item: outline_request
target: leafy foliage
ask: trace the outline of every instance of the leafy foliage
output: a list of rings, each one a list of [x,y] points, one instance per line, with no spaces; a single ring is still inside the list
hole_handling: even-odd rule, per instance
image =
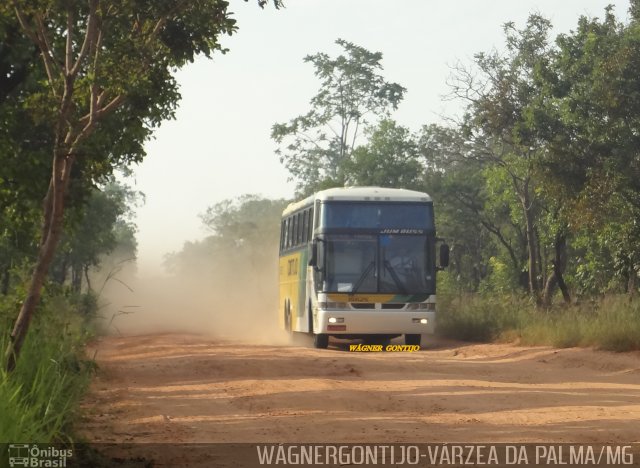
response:
[[[287,202],[283,200],[272,200],[253,195],[245,195],[235,199],[228,199],[209,207],[201,216],[203,224],[212,234],[201,241],[187,242],[181,251],[167,255],[165,265],[170,272],[189,275],[202,275],[206,281],[214,281],[218,284],[223,283],[238,283],[234,272],[246,272],[248,278],[260,274],[277,259],[274,252],[277,248],[280,231],[280,216]]]
[[[472,64],[457,66],[450,81],[452,96],[462,99],[467,109],[461,121],[447,126],[428,124],[415,133],[390,119],[389,113],[404,95],[404,87],[387,84],[379,75],[381,56],[340,40],[346,54],[334,59],[323,53],[308,57],[322,83],[308,114],[274,126],[271,135],[280,145],[278,154],[303,193],[344,183],[412,188],[428,192],[434,198],[439,235],[446,237],[453,248],[447,284],[452,290],[501,294],[527,294],[538,306],[551,307],[558,290],[566,303],[599,293],[637,292],[640,267],[640,231],[636,221],[640,212],[639,110],[640,32],[638,1],[632,0],[628,24],[615,17],[613,6],[605,9],[602,18],[580,18],[574,30],[553,38],[551,22],[540,14],[532,14],[521,29],[513,23],[504,24],[505,49],[476,53]],[[383,117],[377,122],[369,122],[363,117],[378,113]],[[362,96],[388,97],[381,101],[369,101]],[[379,89],[396,89],[392,93],[372,90],[371,82]],[[374,72],[376,79],[357,79]],[[374,113],[361,110],[378,106]]]
[[[163,1],[134,0],[115,3],[103,1],[14,0],[0,6],[0,32],[16,49],[0,49],[0,69],[9,70],[2,80],[8,87],[0,93],[0,112],[15,118],[13,130],[0,144],[18,154],[27,154],[27,167],[42,168],[47,176],[37,181],[36,187],[44,201],[42,211],[42,227],[29,288],[14,327],[7,353],[7,368],[10,372],[15,365],[63,231],[69,200],[84,201],[95,184],[112,175],[114,170],[142,160],[144,156],[143,143],[163,120],[173,117],[179,96],[173,73],[199,55],[209,56],[217,51],[224,52],[219,37],[237,30],[225,0]],[[41,153],[30,153],[17,138],[21,124],[42,131]],[[0,196],[9,197],[12,190],[2,190]],[[275,7],[281,6],[279,0],[274,0]]]
[[[23,350],[23,358],[11,376],[0,369],[0,441],[29,441],[43,443],[68,442],[71,432],[71,425],[77,414],[77,406],[89,382],[95,364],[85,358],[83,347],[91,335],[87,320],[95,312],[95,308],[80,315],[77,306],[53,288],[49,293],[45,293],[41,311],[34,321],[31,332]],[[16,293],[0,297],[0,325],[6,330],[11,322],[15,303],[20,300]],[[0,345],[6,345],[6,335],[0,337]]]
[[[350,161],[361,131],[370,123],[369,119],[389,116],[390,109],[395,109],[403,98],[405,89],[398,84],[385,81],[380,73],[382,56],[381,52],[372,52],[345,40],[339,39],[335,42],[344,49],[345,54],[334,58],[325,53],[319,53],[305,57],[304,61],[312,64],[321,83],[318,93],[310,100],[311,108],[305,115],[298,116],[287,123],[273,124],[271,136],[280,146],[276,152],[291,175],[301,193],[309,193],[324,187],[342,185],[348,181],[346,164]]]
[[[378,126],[366,128],[365,133],[368,138],[368,142],[352,150],[351,158],[344,163],[344,169],[348,183],[352,185],[414,188],[420,186],[423,169],[423,164],[419,157],[419,148],[416,139],[407,128],[401,126],[392,120],[385,119],[379,122]]]
[[[139,193],[112,179],[100,190],[96,188],[92,191],[84,204],[68,217],[68,224],[52,266],[54,280],[64,284],[69,273],[73,291],[80,292],[84,276],[89,290],[91,286],[88,282],[90,268],[99,266],[103,257],[118,249],[118,255],[124,259],[134,260],[136,256],[137,244],[135,239],[136,227],[132,220],[132,208],[136,206],[140,197]]]

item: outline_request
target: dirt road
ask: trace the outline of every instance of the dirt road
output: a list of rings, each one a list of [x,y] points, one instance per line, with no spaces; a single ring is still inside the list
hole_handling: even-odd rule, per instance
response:
[[[524,348],[507,345],[467,345],[459,343],[436,343],[417,353],[350,353],[344,345],[321,351],[301,346],[255,346],[221,342],[191,335],[152,335],[104,338],[95,344],[100,369],[85,404],[88,416],[81,430],[95,441],[259,442],[333,441],[440,442],[469,441],[640,442],[640,353],[615,354],[581,349]]]
[[[345,345],[332,346],[327,351],[301,346],[265,346],[222,342],[195,335],[166,335],[101,338],[95,345],[100,370],[84,403],[86,416],[79,430],[90,440],[98,442],[287,442],[522,442],[639,443],[640,437],[640,353],[617,354],[581,349],[522,348],[509,345],[493,345],[438,342],[416,353],[350,353]]]

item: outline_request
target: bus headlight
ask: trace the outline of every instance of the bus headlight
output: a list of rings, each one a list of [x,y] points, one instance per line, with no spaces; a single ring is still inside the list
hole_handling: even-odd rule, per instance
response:
[[[333,324],[338,323],[342,323],[344,322],[344,318],[340,317],[329,317],[328,320],[329,323]]]

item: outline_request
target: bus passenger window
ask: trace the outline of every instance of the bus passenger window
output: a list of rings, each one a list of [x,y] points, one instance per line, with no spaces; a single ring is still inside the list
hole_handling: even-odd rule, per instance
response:
[[[306,243],[308,239],[307,235],[308,229],[308,210],[305,210],[303,213],[302,234],[302,243]]]
[[[297,220],[297,224],[298,230],[296,238],[296,242],[298,246],[302,243],[303,221],[302,213],[298,213],[296,216]]]
[[[291,237],[293,225],[291,218],[287,218],[287,228],[286,243],[286,247],[287,249],[291,247]]]

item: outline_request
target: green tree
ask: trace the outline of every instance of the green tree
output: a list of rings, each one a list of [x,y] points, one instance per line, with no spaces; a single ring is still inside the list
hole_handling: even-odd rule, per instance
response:
[[[304,115],[296,117],[287,123],[273,124],[271,136],[279,146],[276,153],[297,184],[298,189],[303,195],[328,186],[344,185],[347,180],[346,166],[357,144],[359,135],[368,124],[371,117],[377,119],[388,116],[391,109],[396,109],[404,95],[405,88],[396,83],[387,82],[380,73],[382,56],[381,52],[372,52],[345,40],[339,39],[335,42],[344,49],[344,54],[334,58],[325,53],[306,56],[304,61],[312,64],[321,83],[319,91],[310,101],[311,109]]]
[[[84,276],[87,286],[90,290],[89,268],[99,265],[102,257],[111,253],[117,248],[131,260],[135,259],[136,251],[135,233],[136,228],[132,221],[132,209],[138,202],[141,194],[114,180],[109,180],[103,187],[94,189],[82,207],[67,217],[67,223],[52,268],[54,279],[62,285],[70,275],[71,286],[75,292],[80,292]]]
[[[165,265],[170,272],[177,274],[194,274],[208,278],[214,278],[217,285],[228,283],[231,288],[239,275],[246,279],[251,278],[251,282],[260,280],[255,276],[263,273],[265,265],[270,265],[277,260],[277,249],[280,232],[280,222],[281,214],[288,202],[284,200],[273,200],[254,195],[244,195],[235,199],[224,200],[208,208],[201,216],[203,224],[211,234],[201,241],[186,242],[181,251],[172,253],[166,256]]]
[[[452,244],[451,274],[460,289],[477,291],[490,269],[490,258],[504,256],[511,272],[517,277],[511,283],[518,283],[517,273],[523,268],[523,252],[526,260],[526,247],[519,229],[520,219],[515,222],[513,218],[511,189],[509,185],[492,183],[492,165],[483,158],[484,146],[477,147],[459,127],[444,127],[433,124],[422,127],[419,140],[420,152],[425,161],[424,188],[434,199],[439,232]]]
[[[0,10],[0,106],[4,103],[28,77],[33,68],[33,63],[37,61],[37,49],[34,44],[22,35],[19,26],[6,11]]]
[[[612,7],[607,8],[603,19],[581,17],[575,30],[556,39],[557,47],[552,62],[536,76],[542,96],[532,116],[533,125],[548,149],[542,162],[546,189],[556,198],[566,200],[565,215],[577,234],[592,236],[596,230],[596,238],[607,243],[606,247],[581,240],[580,245],[595,247],[597,252],[606,257],[594,262],[595,252],[582,250],[579,255],[581,278],[587,270],[599,277],[599,273],[586,266],[599,264],[602,271],[613,271],[618,278],[625,279],[630,293],[636,290],[635,281],[640,270],[639,233],[635,221],[640,213],[640,164],[637,149],[640,144],[640,94],[637,89],[640,69],[640,27],[637,1],[632,1],[631,8],[632,21],[626,26],[616,18]],[[600,288],[610,288],[610,281],[603,281]],[[584,286],[593,291],[594,285],[588,280]],[[609,268],[602,264],[609,252]]]
[[[345,161],[343,168],[346,180],[353,185],[368,186],[397,187],[415,189],[420,185],[424,169],[422,165],[416,139],[406,127],[402,127],[392,120],[384,119],[374,127],[370,127],[365,130],[368,140],[366,144],[357,147],[353,150],[350,158]]]
[[[142,143],[162,120],[172,117],[179,94],[172,73],[201,54],[208,56],[221,49],[219,35],[234,33],[236,24],[227,11],[228,4],[225,0],[168,1],[164,2],[132,1],[113,3],[101,0],[59,2],[51,0],[12,0],[0,6],[0,16],[7,19],[12,10],[21,33],[31,41],[40,57],[38,75],[47,77],[23,99],[23,104],[36,124],[46,126],[49,139],[48,158],[51,174],[44,198],[43,220],[38,253],[27,294],[13,329],[7,355],[7,370],[13,370],[62,232],[66,200],[74,185],[87,189],[92,181],[109,174],[116,167],[140,160],[144,154]]]
[[[12,270],[21,266],[25,261],[34,259],[42,196],[45,190],[50,169],[46,162],[50,140],[43,125],[35,125],[29,114],[23,107],[23,102],[30,89],[37,87],[38,80],[43,79],[36,66],[39,60],[35,45],[22,35],[14,15],[0,7],[0,123],[0,207],[0,263],[1,291],[3,295],[8,294],[12,283]]]
[[[481,53],[476,55],[476,64],[481,74],[480,79],[467,70],[461,70],[453,84],[453,92],[469,101],[466,125],[469,137],[480,150],[475,155],[494,167],[493,171],[501,171],[509,182],[519,205],[523,220],[527,246],[527,265],[529,293],[539,301],[543,274],[538,221],[542,203],[536,171],[538,161],[545,152],[544,144],[531,129],[531,109],[535,107],[540,94],[535,77],[538,71],[550,60],[551,48],[549,41],[550,22],[539,15],[531,15],[524,29],[518,31],[512,23],[504,25],[507,47],[505,54],[495,51],[489,54]]]

